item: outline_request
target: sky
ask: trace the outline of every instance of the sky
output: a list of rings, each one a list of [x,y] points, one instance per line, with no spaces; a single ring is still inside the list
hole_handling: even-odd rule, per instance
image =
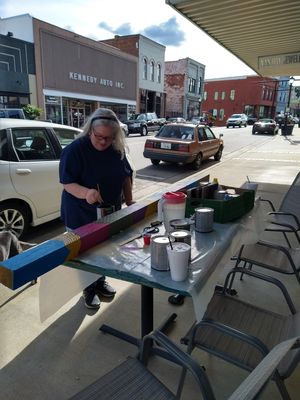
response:
[[[44,2],[40,0],[0,0],[0,17],[4,18],[27,13],[36,18],[95,40],[102,40],[112,38],[116,35],[141,34],[166,46],[165,61],[174,61],[182,58],[189,57],[206,66],[205,77],[206,79],[256,74],[251,69],[195,26],[166,4],[164,0],[53,0]]]

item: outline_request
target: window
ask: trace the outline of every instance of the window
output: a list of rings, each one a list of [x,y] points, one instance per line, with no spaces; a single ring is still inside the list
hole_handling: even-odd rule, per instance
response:
[[[188,92],[191,93],[195,93],[196,91],[196,80],[193,78],[188,78]]]
[[[221,99],[224,100],[225,100],[225,93],[226,95],[225,91],[222,91],[221,95]]]
[[[60,128],[53,128],[58,139],[63,149],[65,147],[74,140],[79,133],[78,131],[68,129]]]
[[[38,128],[40,129],[23,129],[12,129],[13,144],[20,160],[52,160],[57,159],[56,155],[44,129]]]
[[[159,64],[157,64],[157,82],[160,83],[161,83],[161,65]]]
[[[221,120],[221,122],[224,118],[224,109],[220,109],[219,114],[219,120]]]
[[[230,100],[234,100],[235,98],[235,90],[231,90],[230,93]]]
[[[206,135],[208,141],[209,140],[215,139],[215,137],[213,133],[210,129],[209,127],[205,127],[205,129],[204,127],[205,131]]]
[[[202,81],[201,76],[198,81],[198,92],[199,96],[201,93],[202,85]]]
[[[5,131],[4,129],[0,131],[0,160],[3,160],[8,161],[8,144],[6,130]]]
[[[207,100],[207,95],[208,95],[207,91],[204,91],[203,96],[203,100]]]
[[[206,140],[206,136],[205,133],[204,128],[199,128],[198,131],[198,139],[199,141],[203,141]]]
[[[214,100],[218,100],[218,92],[217,90],[214,94]]]
[[[147,69],[147,59],[145,58],[143,58],[143,79],[145,79],[146,81],[148,72]]]
[[[155,70],[154,65],[154,61],[151,61],[150,64],[150,80],[154,82]]]

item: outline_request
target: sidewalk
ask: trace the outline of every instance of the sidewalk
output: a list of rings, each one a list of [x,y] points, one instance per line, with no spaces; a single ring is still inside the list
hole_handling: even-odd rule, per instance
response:
[[[97,331],[101,324],[105,322],[137,336],[139,332],[139,322],[140,286],[116,280],[108,279],[117,289],[116,298],[111,302],[103,302],[99,311],[95,313],[86,310],[80,295],[76,296],[55,315],[42,324],[39,320],[38,284],[29,287],[17,294],[4,287],[0,286],[0,324],[1,330],[0,373],[0,398],[8,400],[65,400],[124,360],[127,356],[136,354],[136,348],[131,345]],[[259,182],[259,194],[274,201],[278,205],[287,189],[300,169],[300,129],[296,125],[292,136],[277,136],[258,150],[249,150],[235,158],[216,165],[194,175],[201,177],[210,173],[211,177],[218,177],[220,183],[239,187],[245,182],[247,174],[254,181]],[[247,373],[216,358],[196,350],[194,354],[205,367],[218,399],[225,399],[247,375]],[[182,307],[171,306],[167,300],[169,293],[155,290],[155,323],[156,327],[170,312],[176,312],[178,316],[170,335],[176,343],[184,335],[194,320],[192,301],[188,297]],[[241,295],[249,295],[254,302],[259,297],[262,306],[270,307],[278,312],[287,312],[286,308],[274,289],[266,291],[265,285],[249,280],[238,283],[237,289]],[[177,369],[169,364],[153,359],[149,365],[172,387],[178,378]],[[285,278],[279,277],[286,283],[297,309],[300,309],[300,301],[299,286],[292,275]],[[287,382],[287,386],[293,400],[299,398],[300,384],[300,366]],[[200,399],[192,380],[188,379],[183,398],[189,400]],[[275,386],[272,382],[262,398],[275,400],[280,398]],[[231,266],[229,261],[227,269]],[[222,282],[223,276],[218,281]]]

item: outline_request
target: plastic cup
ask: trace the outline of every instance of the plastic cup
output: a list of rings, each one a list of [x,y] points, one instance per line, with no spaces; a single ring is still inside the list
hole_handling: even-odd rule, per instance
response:
[[[171,275],[171,279],[175,281],[183,281],[186,279],[188,272],[189,259],[191,248],[191,246],[186,243],[178,242],[172,243],[172,249],[170,245],[167,246],[167,251],[170,270]]]
[[[151,239],[151,234],[147,233],[143,235],[143,237],[144,245],[146,246],[150,245]]]

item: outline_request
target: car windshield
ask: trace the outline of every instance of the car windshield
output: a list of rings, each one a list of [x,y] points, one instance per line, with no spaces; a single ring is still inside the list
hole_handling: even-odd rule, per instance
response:
[[[271,119],[260,119],[259,122],[267,123],[271,123],[274,121]]]
[[[194,127],[185,126],[171,125],[164,125],[160,130],[156,136],[156,137],[163,138],[175,139],[184,140],[193,140],[194,138]]]
[[[241,114],[234,114],[229,118],[241,118]]]

